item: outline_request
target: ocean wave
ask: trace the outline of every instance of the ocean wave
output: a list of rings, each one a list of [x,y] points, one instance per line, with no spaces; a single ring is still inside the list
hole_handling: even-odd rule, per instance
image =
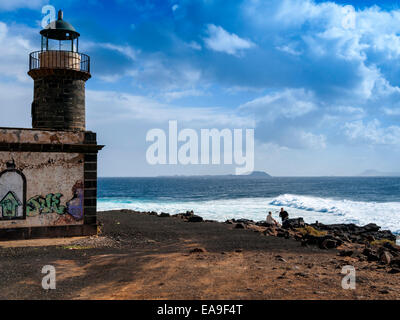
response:
[[[268,211],[273,212],[273,216],[279,220],[279,207],[284,207],[289,213],[291,217],[303,217],[308,224],[317,221],[327,224],[338,223],[354,223],[358,225],[364,225],[370,223],[375,223],[400,235],[400,202],[389,202],[383,203],[355,201],[340,199],[332,199],[290,194],[285,194],[274,198],[249,198],[194,201],[150,200],[123,198],[99,198],[98,207],[100,211],[120,209],[129,209],[139,211],[149,211],[166,212],[174,214],[191,210],[207,219],[221,221],[233,218],[242,218],[256,220],[264,220]]]

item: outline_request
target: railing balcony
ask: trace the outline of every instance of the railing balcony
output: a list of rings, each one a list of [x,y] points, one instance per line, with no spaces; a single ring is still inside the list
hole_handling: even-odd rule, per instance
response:
[[[70,51],[64,51],[52,50],[50,51],[38,51],[30,53],[29,71],[33,70],[42,69],[63,69],[81,71],[81,72],[90,73],[90,56],[81,53]]]

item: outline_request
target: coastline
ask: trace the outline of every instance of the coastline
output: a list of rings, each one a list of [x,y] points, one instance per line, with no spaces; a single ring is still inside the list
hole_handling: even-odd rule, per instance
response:
[[[365,251],[366,244],[348,242],[331,249],[322,248],[318,243],[302,245],[302,241],[296,239],[294,230],[275,230],[277,234],[270,234],[263,225],[246,221],[232,221],[225,223],[205,221],[190,212],[173,217],[166,214],[143,213],[126,210],[99,212],[100,236],[75,239],[34,240],[0,243],[0,254],[4,267],[16,273],[0,275],[0,299],[218,299],[400,299],[400,286],[396,252],[383,245],[370,246],[370,251]],[[54,265],[57,271],[57,290],[45,292],[41,289],[39,273],[43,263]],[[341,285],[344,275],[340,273],[345,265],[353,265],[357,273],[357,290],[344,290]],[[392,257],[388,264],[383,261],[383,252],[388,252]],[[376,232],[376,227],[371,226],[369,232]]]

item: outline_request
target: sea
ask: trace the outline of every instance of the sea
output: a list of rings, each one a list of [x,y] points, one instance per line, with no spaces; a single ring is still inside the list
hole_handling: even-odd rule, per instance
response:
[[[388,229],[400,236],[400,177],[305,177],[239,178],[230,176],[214,178],[208,177],[169,177],[147,178],[99,178],[98,185],[98,211],[104,211],[118,209],[130,209],[140,211],[153,211],[174,214],[191,210],[206,219],[220,221],[243,218],[258,221],[265,220],[267,214],[270,210],[276,219],[279,219],[279,211],[283,206],[291,218],[301,217],[308,223],[321,222],[325,224],[344,223],[353,223],[359,225],[375,223],[384,229]]]

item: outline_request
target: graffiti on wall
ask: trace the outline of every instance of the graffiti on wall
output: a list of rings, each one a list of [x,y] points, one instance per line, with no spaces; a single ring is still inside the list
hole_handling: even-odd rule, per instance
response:
[[[82,181],[76,182],[72,189],[73,197],[63,205],[62,202],[63,193],[49,193],[46,195],[35,195],[26,202],[26,179],[22,172],[15,169],[14,161],[7,163],[7,169],[0,173],[0,220],[8,220],[25,219],[28,217],[34,217],[47,214],[70,215],[77,221],[82,220],[84,212],[84,190]]]
[[[19,216],[18,215],[18,209],[21,205],[22,207],[22,202],[18,199],[17,195],[12,191],[9,191],[0,202],[0,204],[2,212],[2,217],[7,217],[11,218]]]
[[[35,196],[28,200],[27,205],[27,216],[31,217],[36,216],[40,214],[45,214],[54,213],[61,214],[59,215],[65,214],[66,208],[65,206],[61,205],[61,200],[60,200],[63,195],[60,193],[55,194],[51,193],[44,197],[42,196]]]
[[[15,169],[14,161],[7,162],[7,170],[0,173],[0,220],[10,220],[25,219],[26,180],[24,175],[20,171]]]
[[[79,181],[73,186],[72,191],[74,195],[72,199],[71,200],[67,202],[67,211],[75,220],[79,220],[83,219],[83,215],[84,209],[83,211],[84,201],[84,195],[83,182]]]
[[[74,195],[72,199],[65,204],[67,206],[61,205],[61,198],[64,196],[60,193],[50,193],[45,196],[38,195],[33,197],[28,200],[27,205],[27,217],[33,217],[39,215],[54,213],[61,215],[69,214],[76,220],[78,221],[83,219],[83,198],[84,194],[83,187],[83,183],[79,180],[72,189]]]

